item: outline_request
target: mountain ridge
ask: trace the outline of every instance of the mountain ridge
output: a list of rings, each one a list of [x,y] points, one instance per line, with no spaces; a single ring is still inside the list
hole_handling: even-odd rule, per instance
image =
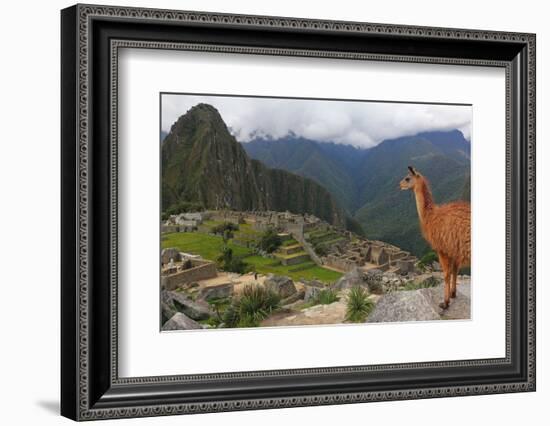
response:
[[[428,248],[420,233],[415,203],[410,194],[398,191],[398,183],[407,172],[407,165],[413,165],[431,181],[436,201],[442,203],[457,199],[469,199],[470,144],[459,130],[423,132],[414,135],[385,140],[376,146],[368,149],[362,149],[345,145],[307,140],[293,136],[276,140],[255,140],[242,144],[248,154],[270,166],[275,159],[280,159],[276,166],[295,173],[306,175],[320,183],[336,197],[350,215],[360,223],[368,237],[389,242],[421,256]],[[300,153],[300,163],[294,161],[291,150]],[[339,176],[338,180],[332,179],[333,174]]]
[[[256,160],[250,158],[243,148],[230,133],[219,112],[209,104],[197,104],[173,124],[162,145],[161,151],[162,161],[162,205],[163,211],[181,202],[191,202],[198,203],[206,208],[244,210],[274,210],[313,214],[336,226],[345,227],[347,220],[344,209],[340,207],[332,195],[318,183],[308,178],[281,169],[271,168]]]

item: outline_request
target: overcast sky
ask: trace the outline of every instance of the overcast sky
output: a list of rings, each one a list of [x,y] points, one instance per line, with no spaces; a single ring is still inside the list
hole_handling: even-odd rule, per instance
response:
[[[416,134],[425,131],[458,129],[470,140],[472,113],[471,106],[369,102],[332,101],[260,98],[206,96],[162,94],[161,128],[168,133],[173,123],[193,106],[199,103],[207,103],[213,105],[220,113],[225,122],[238,141],[246,142],[257,136],[280,138],[292,132],[302,137],[323,142],[331,142],[354,145],[360,147],[372,147],[386,139]]]

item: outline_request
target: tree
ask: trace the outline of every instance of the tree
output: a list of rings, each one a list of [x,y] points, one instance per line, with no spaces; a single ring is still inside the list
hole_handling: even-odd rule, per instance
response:
[[[263,250],[268,253],[272,253],[280,247],[282,243],[282,239],[272,227],[263,234],[259,243],[259,247]]]
[[[218,261],[222,270],[235,273],[244,274],[248,266],[242,259],[234,257],[232,249],[226,246],[223,246],[221,255],[218,257]]]

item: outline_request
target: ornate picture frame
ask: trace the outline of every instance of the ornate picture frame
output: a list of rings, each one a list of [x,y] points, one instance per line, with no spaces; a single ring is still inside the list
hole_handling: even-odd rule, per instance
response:
[[[77,5],[61,11],[62,87],[61,153],[62,181],[61,383],[61,414],[75,420],[152,416],[394,400],[535,391],[535,34],[346,22],[88,5]],[[506,177],[506,257],[506,354],[504,358],[275,370],[144,377],[119,377],[117,294],[118,224],[117,131],[118,51],[127,47],[142,49],[182,50],[359,60],[497,67],[506,70]]]

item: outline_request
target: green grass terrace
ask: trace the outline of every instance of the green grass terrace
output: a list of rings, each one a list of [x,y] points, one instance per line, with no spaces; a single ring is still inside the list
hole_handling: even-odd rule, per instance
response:
[[[301,280],[299,279],[311,280],[315,279],[327,283],[333,282],[337,280],[343,275],[339,272],[321,267],[317,265],[312,261],[308,261],[293,265],[286,266],[281,264],[278,260],[255,255],[251,249],[235,244],[231,239],[227,244],[233,251],[234,255],[240,257],[257,272],[263,274],[269,273],[288,276],[294,280]],[[198,232],[191,232],[187,233],[171,233],[163,234],[161,242],[162,248],[174,247],[178,249],[182,252],[199,255],[208,260],[215,261],[220,256],[223,245],[223,241],[221,237]]]

